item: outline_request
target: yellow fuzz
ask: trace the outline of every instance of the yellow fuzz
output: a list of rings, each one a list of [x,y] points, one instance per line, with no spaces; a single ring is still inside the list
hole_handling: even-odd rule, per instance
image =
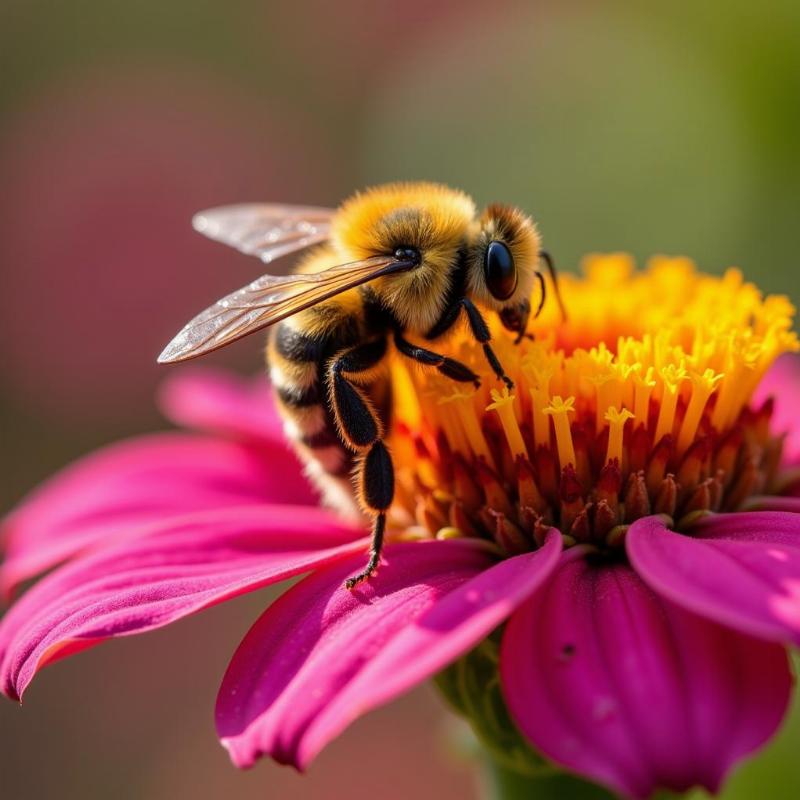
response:
[[[436,184],[419,182],[390,184],[373,188],[355,195],[341,206],[332,221],[332,245],[342,263],[385,253],[392,253],[398,246],[415,247],[423,256],[422,266],[408,272],[374,280],[370,284],[371,290],[393,310],[406,331],[425,331],[432,327],[442,312],[451,280],[452,266],[475,216],[475,204],[465,193]]]
[[[700,274],[689,259],[657,257],[639,272],[628,255],[593,255],[584,261],[582,276],[563,275],[559,281],[568,317],[563,321],[553,301],[528,328],[535,338],[516,345],[494,320],[493,347],[516,387],[502,392],[466,329],[440,349],[481,374],[481,389],[455,384],[432,370],[417,367],[395,355],[391,363],[396,412],[390,436],[398,477],[398,496],[393,512],[396,523],[425,536],[475,535],[492,537],[508,553],[528,549],[549,525],[557,525],[569,541],[618,542],[628,523],[647,513],[665,513],[678,520],[696,512],[735,508],[774,479],[781,443],[769,435],[769,407],[751,408],[750,398],[765,372],[781,353],[798,350],[798,339],[792,329],[794,309],[786,296],[764,296],[734,268],[719,277]]]

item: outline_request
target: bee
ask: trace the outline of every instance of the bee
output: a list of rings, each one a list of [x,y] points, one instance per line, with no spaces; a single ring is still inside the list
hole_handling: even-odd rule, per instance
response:
[[[479,376],[467,365],[436,351],[433,344],[450,333],[463,318],[497,379],[514,388],[494,351],[485,313],[494,313],[519,342],[526,333],[534,284],[539,285],[537,316],[545,302],[546,284],[540,265],[548,268],[559,305],[555,271],[532,220],[516,207],[495,204],[478,213],[471,197],[442,185],[422,182],[380,185],[350,197],[338,209],[272,204],[233,205],[198,213],[193,220],[195,230],[267,263],[288,254],[310,248],[291,275],[264,275],[225,297],[192,319],[165,348],[157,361],[168,364],[198,357],[270,325],[267,360],[272,384],[287,431],[310,476],[328,498],[353,499],[351,474],[360,508],[374,521],[367,567],[344,584],[351,589],[376,573],[384,539],[387,513],[394,496],[394,465],[385,441],[391,415],[388,371],[382,368],[391,352],[438,372],[454,382],[480,384]]]

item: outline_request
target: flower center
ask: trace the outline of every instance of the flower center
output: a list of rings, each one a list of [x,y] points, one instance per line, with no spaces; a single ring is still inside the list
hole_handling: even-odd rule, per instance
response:
[[[501,390],[466,331],[457,333],[446,345],[447,354],[466,363],[483,378],[477,390],[396,358],[391,362],[396,412],[389,439],[397,470],[397,495],[390,523],[423,537],[477,536],[492,539],[509,555],[534,548],[551,525],[559,528],[567,544],[587,542],[613,547],[622,541],[627,525],[646,514],[666,514],[678,524],[695,513],[739,509],[748,496],[768,490],[780,458],[781,440],[770,434],[771,403],[754,408],[750,401],[757,385],[778,354],[799,348],[792,326],[794,308],[785,296],[764,297],[733,268],[720,278],[698,273],[688,259],[653,258],[645,271],[635,271],[629,256],[591,256],[584,264],[585,277],[563,276],[559,282],[569,319],[563,321],[551,303],[529,329],[535,337],[515,345],[498,325],[493,331],[494,348],[516,387]]]

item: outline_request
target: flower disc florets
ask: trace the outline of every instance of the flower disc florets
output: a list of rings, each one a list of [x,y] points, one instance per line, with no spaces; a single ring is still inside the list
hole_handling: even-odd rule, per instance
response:
[[[494,540],[507,555],[535,548],[551,525],[558,527],[568,544],[590,542],[612,551],[622,542],[627,525],[644,515],[665,514],[677,523],[703,512],[740,509],[749,497],[771,488],[780,456],[781,441],[769,433],[770,403],[754,408],[750,400],[762,376],[779,354],[799,348],[792,326],[794,308],[785,296],[764,297],[733,268],[720,277],[699,274],[689,259],[653,258],[643,272],[636,272],[629,256],[619,254],[587,258],[583,277],[563,276],[559,282],[568,316],[564,321],[551,303],[530,328],[533,338],[516,345],[498,329],[494,333],[495,350],[516,387],[500,390],[465,331],[451,342],[449,352],[483,376],[477,391],[397,361],[392,365],[396,412],[390,440],[398,467],[397,500],[392,512],[395,524],[423,537],[476,536]]]

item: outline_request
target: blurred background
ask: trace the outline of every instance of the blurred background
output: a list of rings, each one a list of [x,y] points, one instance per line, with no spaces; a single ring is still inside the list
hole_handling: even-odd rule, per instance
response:
[[[538,2],[302,0],[285,3],[200,0],[72,0],[1,0],[0,22],[0,510],[5,510],[38,481],[72,458],[116,437],[164,426],[151,400],[162,371],[153,361],[164,344],[193,313],[258,274],[259,264],[193,235],[188,221],[196,209],[235,201],[268,200],[333,205],[357,187],[386,180],[423,178],[448,182],[473,194],[480,204],[497,200],[520,204],[539,220],[547,247],[563,269],[573,269],[587,250],[631,250],[640,260],[655,252],[689,254],[712,273],[736,264],[766,289],[800,298],[796,252],[800,211],[800,5],[795,1],[642,4],[627,2]],[[106,645],[42,673],[22,709],[0,704],[0,794],[4,798],[330,798],[350,796],[353,785],[378,787],[383,799],[470,797],[473,768],[453,750],[439,701],[425,689],[361,721],[335,743],[303,777],[267,762],[245,775],[234,770],[213,736],[212,708],[218,681],[237,642],[270,598],[268,591],[224,605],[159,633]],[[728,784],[726,798],[800,797],[800,712],[797,708],[782,735]],[[211,359],[249,373],[260,363],[260,341],[249,340]]]

